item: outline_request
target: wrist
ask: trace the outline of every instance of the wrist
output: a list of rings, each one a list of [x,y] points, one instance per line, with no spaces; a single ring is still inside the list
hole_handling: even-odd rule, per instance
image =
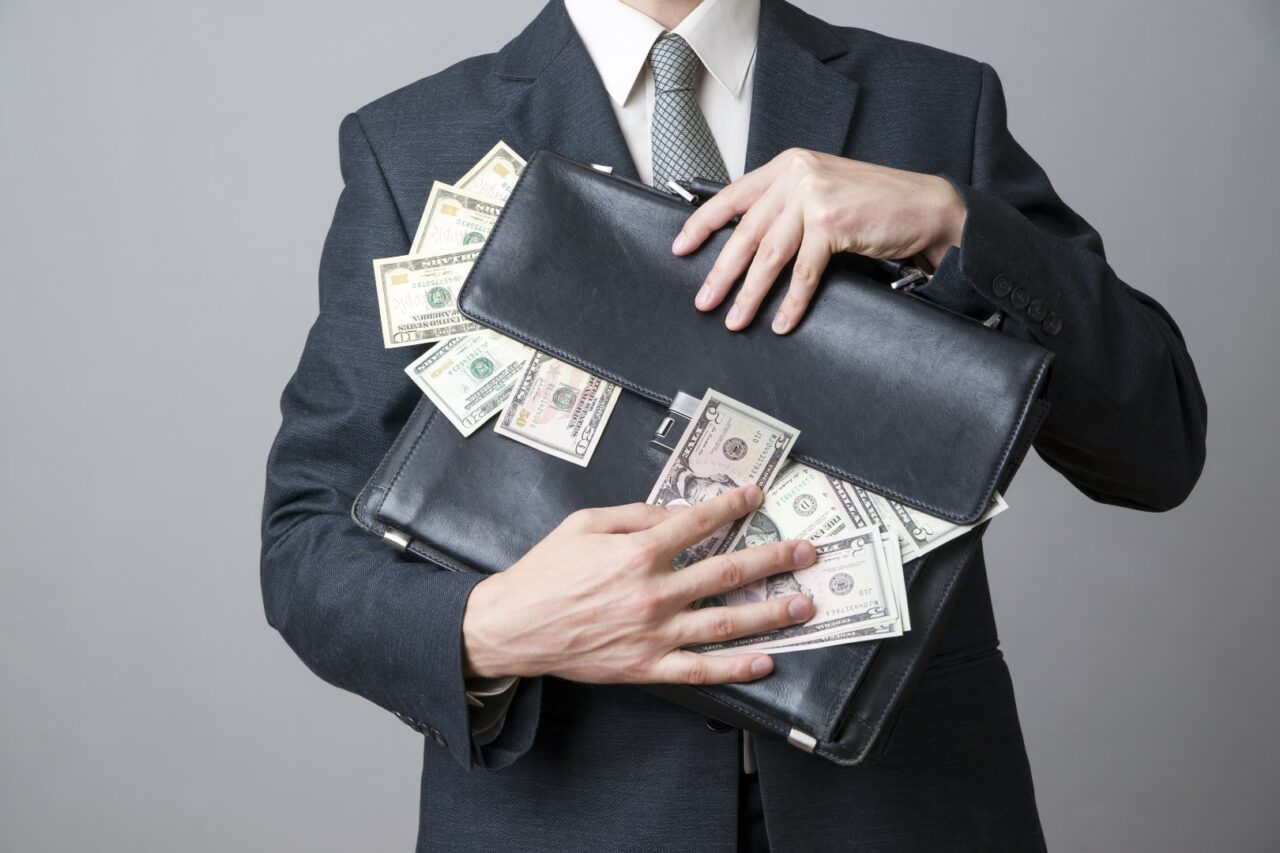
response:
[[[923,253],[933,267],[937,267],[950,248],[960,246],[967,215],[967,211],[963,199],[952,184],[944,178],[937,178],[939,185],[935,203],[933,238]]]
[[[473,588],[463,615],[462,628],[462,653],[464,677],[488,679],[518,676],[517,665],[510,652],[516,644],[509,642],[503,628],[510,623],[502,611],[502,576],[498,574],[486,578]]]

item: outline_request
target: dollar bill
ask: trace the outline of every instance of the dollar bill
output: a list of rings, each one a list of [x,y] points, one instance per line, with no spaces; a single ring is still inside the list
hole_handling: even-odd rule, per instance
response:
[[[766,492],[761,507],[748,517],[746,524],[733,546],[734,551],[778,541],[807,539],[816,543],[846,535],[851,531],[874,526],[863,513],[853,495],[849,484],[802,463],[792,461],[786,465]],[[749,592],[762,600],[766,580],[752,582]]]
[[[439,343],[405,368],[410,377],[463,436],[470,436],[505,405],[531,354],[531,350],[515,340],[487,330],[479,332],[451,337]]]
[[[388,348],[407,346],[440,340],[458,335],[479,331],[482,327],[462,316],[457,307],[457,295],[477,255],[477,249],[440,255],[415,256],[411,255],[374,260],[373,264],[384,344]]]
[[[695,504],[737,487],[753,482],[766,492],[779,471],[799,434],[799,430],[709,388],[664,467],[647,499],[648,503],[666,506]],[[729,550],[747,522],[738,518],[677,557],[676,568]]]
[[[436,181],[431,190],[410,249],[411,255],[457,252],[479,247],[489,235],[501,209],[501,204],[459,188]]]
[[[915,559],[955,539],[969,530],[1006,510],[1008,506],[1000,493],[996,493],[986,511],[973,524],[961,525],[937,518],[894,501],[875,495],[871,497],[882,506],[881,512],[888,521],[889,527],[895,531],[900,543],[903,560],[908,561]]]
[[[535,449],[584,467],[588,465],[619,396],[619,386],[536,350],[528,360],[507,404],[494,427],[497,432]]]
[[[809,647],[840,634],[839,642],[851,642],[853,632],[869,639],[900,635],[902,631],[896,596],[885,564],[881,530],[863,529],[848,536],[816,544],[817,560],[811,567],[770,577],[764,598],[752,594],[745,586],[721,596],[725,605],[735,606],[798,593],[810,595],[814,603],[814,616],[804,624],[785,627],[742,638],[697,646],[695,650],[715,654],[727,654],[759,649],[782,653],[804,642]]]
[[[911,629],[911,624],[901,557],[896,535],[880,527],[877,531],[881,550],[881,556],[890,590],[890,595],[896,603],[897,613],[895,618],[856,624],[852,626],[837,624],[816,628],[800,636],[790,636],[779,639],[753,643],[738,650],[767,651],[771,654],[881,639],[899,636]],[[782,594],[790,594],[795,589],[789,589]],[[745,598],[748,601],[766,599]]]
[[[849,530],[876,526],[864,512],[852,493],[851,485],[802,463],[790,462],[779,474],[766,493],[763,504],[749,519],[733,548],[740,549],[770,542],[798,539],[817,541],[835,537]]]
[[[514,188],[516,181],[526,165],[526,161],[522,158],[504,142],[500,141],[465,174],[456,183],[457,187],[471,194],[492,200],[500,204],[504,203]]]
[[[904,564],[899,543],[895,534],[885,528],[879,528],[882,554],[884,560],[886,573],[889,578],[897,605],[899,627],[904,632],[911,630],[910,611],[908,601],[904,570]]]

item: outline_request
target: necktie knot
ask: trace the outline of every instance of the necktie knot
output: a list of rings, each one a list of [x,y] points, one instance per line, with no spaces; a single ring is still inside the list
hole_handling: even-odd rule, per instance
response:
[[[693,89],[700,60],[690,45],[679,35],[668,33],[657,40],[651,49],[649,57],[653,72],[656,91],[661,93]]]

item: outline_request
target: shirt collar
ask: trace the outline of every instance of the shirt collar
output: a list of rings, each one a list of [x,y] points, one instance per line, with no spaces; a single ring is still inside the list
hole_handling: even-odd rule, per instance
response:
[[[660,24],[619,0],[565,0],[566,9],[603,81],[610,98],[620,106],[624,104],[644,69],[652,44],[666,31]],[[712,77],[736,100],[740,95],[756,48],[760,0],[704,0],[672,31],[687,41]]]

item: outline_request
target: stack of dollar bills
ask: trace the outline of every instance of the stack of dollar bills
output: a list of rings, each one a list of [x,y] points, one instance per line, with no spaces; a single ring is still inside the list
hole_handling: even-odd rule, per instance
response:
[[[777,541],[808,539],[816,546],[816,563],[805,569],[780,573],[699,603],[703,606],[737,605],[800,593],[812,596],[816,613],[806,623],[733,640],[699,646],[698,651],[723,654],[752,650],[779,653],[899,636],[911,628],[903,565],[961,535],[974,525],[957,525],[922,513],[796,461],[787,461],[799,430],[716,391],[708,390],[661,472],[647,502],[665,506],[692,505],[739,486],[754,483],[764,491],[763,505],[750,515],[726,526],[677,557],[676,568],[716,555]],[[1008,508],[998,493],[977,525]]]
[[[774,541],[810,539],[818,556],[810,568],[783,573],[702,602],[698,606],[735,605],[801,592],[813,597],[816,614],[805,624],[697,648],[701,651],[724,654],[756,649],[776,653],[899,636],[911,626],[902,564],[923,555],[1008,508],[999,494],[975,525],[956,525],[923,513],[787,458],[800,431],[711,389],[707,391],[647,500],[662,506],[691,505],[752,481],[765,492],[761,508],[723,528],[676,559],[675,569],[718,554]],[[620,394],[617,385],[468,320],[457,310],[457,294],[525,165],[520,155],[500,141],[453,185],[434,182],[408,255],[373,260],[384,347],[435,344],[406,368],[406,373],[465,437],[496,416],[495,431],[539,451],[587,467]]]
[[[535,351],[510,338],[475,324],[457,310],[457,294],[526,162],[501,141],[453,185],[434,183],[408,255],[373,261],[384,344],[386,348],[437,343],[405,369],[410,377],[464,436],[469,436],[500,412],[495,431],[538,450],[582,466],[587,466],[616,402],[619,387],[574,366]]]

